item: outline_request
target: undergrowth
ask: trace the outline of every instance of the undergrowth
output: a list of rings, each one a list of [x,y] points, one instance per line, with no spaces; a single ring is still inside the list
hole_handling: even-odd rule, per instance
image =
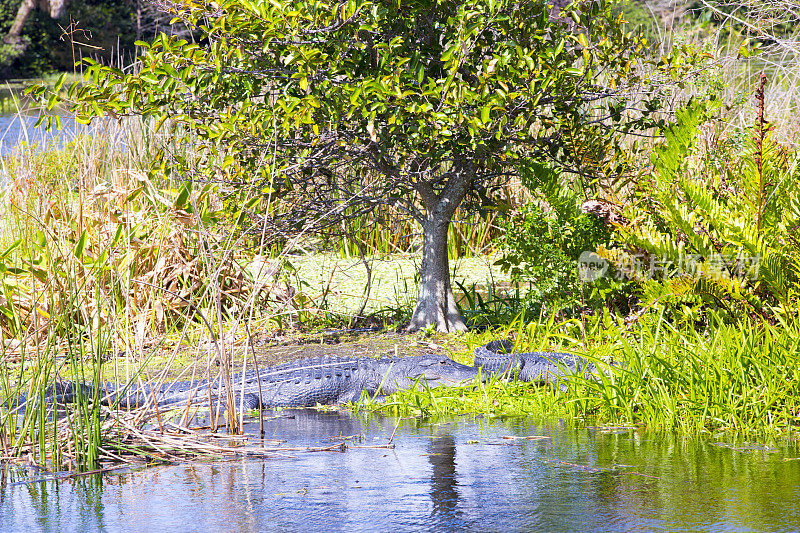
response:
[[[472,348],[494,339],[507,337],[515,339],[515,351],[564,351],[581,355],[594,362],[602,370],[595,378],[573,376],[564,390],[532,384],[497,380],[487,384],[477,383],[459,388],[432,389],[420,387],[395,394],[384,403],[368,404],[357,408],[383,412],[398,416],[457,416],[466,414],[524,416],[573,419],[589,425],[637,426],[656,431],[672,431],[692,435],[730,433],[763,440],[795,436],[800,425],[800,333],[796,324],[773,325],[763,321],[728,324],[721,320],[704,329],[679,326],[665,318],[662,307],[661,312],[649,313],[630,326],[605,316],[593,318],[585,324],[578,320],[519,323],[503,329],[470,335],[464,340]],[[454,358],[471,365],[471,356],[467,353]]]

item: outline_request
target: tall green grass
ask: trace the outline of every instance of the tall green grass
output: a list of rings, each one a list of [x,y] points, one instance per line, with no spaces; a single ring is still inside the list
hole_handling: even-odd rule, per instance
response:
[[[107,329],[95,322],[88,332],[73,321],[67,325],[69,329],[66,345],[60,347],[58,330],[52,329],[43,340],[28,350],[27,344],[21,344],[18,364],[9,363],[12,354],[4,348],[0,365],[0,402],[9,402],[6,407],[0,406],[0,438],[3,454],[6,458],[22,455],[27,456],[28,461],[48,469],[59,470],[66,468],[81,470],[93,470],[99,467],[104,436],[101,427],[102,417],[99,399],[103,393],[101,371],[103,358],[108,352],[110,338]],[[64,377],[89,385],[89,395],[80,389],[69,412],[61,414],[50,398],[46,397],[56,382]],[[27,399],[24,409],[15,403],[20,399]]]
[[[796,322],[773,325],[765,321],[744,321],[733,324],[721,322],[711,327],[675,326],[658,315],[640,325],[633,335],[619,335],[612,352],[620,367],[611,367],[608,376],[596,381],[585,381],[587,393],[574,399],[588,413],[595,411],[602,419],[617,423],[640,423],[657,430],[672,430],[694,434],[721,430],[756,435],[767,435],[796,431],[800,422],[800,329]]]
[[[163,365],[168,367],[176,356],[177,347],[187,340],[195,345],[210,337],[205,377],[211,378],[212,360],[220,362],[224,380],[232,374],[230,349],[216,341],[230,328],[236,330],[245,319],[254,326],[269,312],[270,279],[259,281],[241,265],[252,253],[240,246],[241,234],[221,230],[232,216],[224,211],[220,193],[216,184],[193,184],[178,177],[158,174],[156,162],[164,156],[163,145],[146,121],[129,121],[122,124],[104,123],[90,136],[80,136],[61,146],[38,147],[21,144],[1,161],[5,177],[0,197],[0,441],[4,457],[26,454],[41,465],[58,469],[69,464],[93,470],[102,456],[108,459],[107,435],[116,431],[99,404],[104,379],[121,386],[142,379],[141,373],[154,353],[173,351]],[[78,397],[65,416],[58,416],[44,396],[52,385],[63,378],[88,384],[91,395]],[[23,393],[30,401],[22,413],[1,406],[4,401],[14,402]],[[237,430],[236,418],[228,417],[230,430]],[[145,424],[147,416],[134,424]]]
[[[430,389],[423,387],[398,393],[382,404],[374,404],[367,408],[402,416],[450,416],[471,413],[495,416],[532,416],[544,419],[570,417],[591,425],[633,425],[656,431],[669,431],[693,435],[725,432],[762,440],[795,435],[800,427],[800,326],[795,322],[775,325],[761,321],[728,324],[721,321],[707,328],[680,327],[668,322],[663,313],[651,312],[631,325],[608,317],[591,317],[585,325],[580,320],[556,321],[551,319],[533,323],[520,322],[498,330],[471,334],[466,341],[470,347],[508,336],[515,338],[515,351],[565,351],[582,355],[596,364],[601,371],[594,377],[573,375],[565,391],[534,384],[495,380],[489,384],[476,383],[462,388]],[[467,353],[455,357],[464,363],[471,364],[471,356]]]
[[[387,212],[369,216],[354,217],[342,224],[345,235],[339,236],[330,244],[342,258],[358,257],[363,254],[385,256],[393,254],[415,253],[421,245],[422,241],[421,229],[417,223],[405,216],[398,210],[389,207]],[[502,231],[496,224],[498,216],[495,212],[485,216],[478,213],[458,212],[448,230],[448,255],[450,259],[477,257],[491,253],[496,249],[495,240]],[[506,194],[524,198],[527,194],[518,186],[509,184],[506,188]]]

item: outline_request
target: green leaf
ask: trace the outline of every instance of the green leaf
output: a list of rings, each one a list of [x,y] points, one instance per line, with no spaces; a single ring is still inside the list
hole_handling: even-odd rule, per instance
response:
[[[190,192],[190,188],[188,185],[184,185],[181,189],[178,195],[175,200],[174,205],[175,208],[183,208],[186,204],[189,197]]]
[[[87,244],[88,236],[87,230],[84,230],[81,234],[75,245],[73,249],[73,253],[75,257],[79,259],[79,260],[83,258],[86,245]]]
[[[351,105],[356,106],[358,103],[359,97],[361,96],[362,92],[362,86],[358,86],[353,93],[352,92],[349,99],[351,104]]]
[[[132,201],[140,195],[143,191],[145,187],[143,185],[139,187],[130,192],[126,197],[125,202],[130,202]]]
[[[115,248],[119,243],[124,233],[124,224],[118,224],[116,229],[115,234],[111,241],[110,247]]]
[[[67,75],[66,71],[60,75],[55,84],[53,88],[53,93],[58,93],[62,88],[65,82]]]
[[[15,241],[10,245],[0,254],[0,258],[4,258],[6,257],[20,245],[23,241],[22,239],[19,239]]]
[[[456,50],[457,50],[461,47],[457,44],[452,44],[454,45],[449,46],[442,55],[441,57],[441,61],[444,62],[448,62],[453,56]]]

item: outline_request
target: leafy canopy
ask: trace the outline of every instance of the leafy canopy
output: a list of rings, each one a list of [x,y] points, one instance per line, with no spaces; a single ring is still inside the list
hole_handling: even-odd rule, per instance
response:
[[[137,43],[144,49],[135,72],[128,72],[89,61],[87,82],[68,89],[73,110],[85,121],[101,116],[152,115],[192,151],[171,153],[169,165],[192,175],[255,182],[277,196],[303,196],[302,214],[343,212],[342,203],[355,200],[370,208],[383,204],[400,205],[419,220],[440,199],[452,175],[469,173],[469,180],[516,175],[521,167],[542,159],[583,174],[608,173],[616,134],[650,127],[649,113],[628,112],[632,88],[648,82],[640,77],[637,65],[646,51],[646,41],[626,29],[622,18],[608,7],[615,3],[602,0],[555,7],[546,1],[490,0],[272,0],[268,2],[232,0],[220,2],[181,2],[173,5],[175,16],[199,30],[202,38],[197,44],[163,34],[151,43]],[[655,96],[642,109],[654,108]]]

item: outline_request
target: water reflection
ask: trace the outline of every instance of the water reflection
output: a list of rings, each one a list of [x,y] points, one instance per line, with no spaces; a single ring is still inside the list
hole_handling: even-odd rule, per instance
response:
[[[451,526],[456,526],[459,530],[464,527],[459,506],[459,492],[457,487],[458,481],[456,463],[456,443],[454,437],[448,433],[440,436],[435,436],[430,439],[428,457],[431,467],[430,488],[430,494],[432,506],[431,525],[437,524]]]
[[[796,445],[768,451],[723,447],[710,442],[630,432],[615,433],[537,424],[530,420],[461,421],[432,425],[407,420],[399,426],[393,450],[366,446],[387,442],[394,431],[396,421],[384,419],[361,420],[344,413],[284,412],[266,420],[267,437],[287,440],[283,458],[154,468],[100,477],[77,478],[66,482],[24,483],[38,474],[12,469],[0,476],[0,521],[3,531],[119,530],[220,531],[365,531],[404,530],[427,531],[794,531],[800,529],[800,463]],[[346,452],[302,452],[288,448],[327,445],[334,438],[362,434]]]

